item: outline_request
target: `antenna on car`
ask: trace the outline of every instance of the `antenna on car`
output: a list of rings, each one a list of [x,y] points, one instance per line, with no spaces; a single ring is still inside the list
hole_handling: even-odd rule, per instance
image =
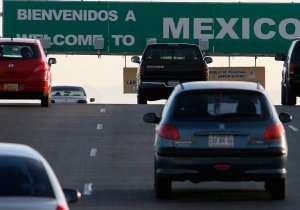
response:
[[[258,80],[257,83],[257,90],[260,90],[260,84]]]
[[[184,87],[181,81],[180,83],[179,83],[182,90],[184,89]]]

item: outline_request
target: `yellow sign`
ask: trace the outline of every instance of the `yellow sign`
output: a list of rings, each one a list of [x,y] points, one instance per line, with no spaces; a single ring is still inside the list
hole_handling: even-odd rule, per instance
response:
[[[264,88],[265,86],[265,67],[209,67],[209,80],[212,81],[247,81],[256,82],[260,83]]]
[[[123,68],[123,92],[126,93],[136,93],[136,76],[137,68]]]
[[[209,80],[212,81],[247,81],[256,82],[260,83],[264,88],[265,86],[265,67],[209,67]],[[137,68],[123,68],[123,89],[124,93],[136,93],[136,74]]]

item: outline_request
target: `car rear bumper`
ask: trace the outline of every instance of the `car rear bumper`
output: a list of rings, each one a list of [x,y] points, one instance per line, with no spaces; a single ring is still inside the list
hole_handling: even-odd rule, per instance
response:
[[[164,85],[166,84],[162,82],[144,82],[142,83],[141,83],[138,89],[138,93],[148,100],[154,100],[163,99],[167,99],[171,93],[173,91],[174,87]]]
[[[0,99],[40,99],[44,96],[46,96],[49,94],[45,94],[41,92],[10,92],[0,91]]]
[[[0,84],[0,99],[40,99],[44,96],[47,96],[51,94],[49,93],[50,89],[49,85],[50,85],[49,81],[45,80],[46,81],[42,81],[38,80],[40,81],[29,81],[25,82],[23,81],[5,82],[1,81]],[[5,89],[5,84],[11,84],[15,85],[15,89],[9,90]]]
[[[263,181],[275,178],[285,178],[287,173],[286,167],[287,153],[276,151],[264,153],[260,153],[257,151],[253,153],[244,153],[240,152],[232,153],[227,152],[228,155],[222,154],[220,151],[216,153],[198,153],[198,155],[175,155],[171,156],[166,154],[163,156],[156,154],[155,157],[156,175],[170,179],[174,181],[182,181],[189,180],[193,182],[210,181]]]
[[[181,83],[194,81],[196,80],[186,80],[182,81],[176,80],[170,80],[166,81],[142,81],[138,82],[138,94],[140,94],[145,98],[149,100],[167,99],[173,90],[176,85],[173,85],[177,83],[175,82],[179,82]],[[209,79],[206,77],[202,78],[198,78],[200,79],[196,81],[206,81]],[[170,85],[168,83],[169,81]]]

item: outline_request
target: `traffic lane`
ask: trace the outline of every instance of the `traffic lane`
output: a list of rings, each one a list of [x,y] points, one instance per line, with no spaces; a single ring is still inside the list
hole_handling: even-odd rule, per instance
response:
[[[154,125],[142,124],[140,120],[144,112],[153,111],[151,110],[140,110],[141,106],[134,105],[129,109],[134,109],[136,114],[129,112],[127,107],[120,106],[118,111],[113,109],[108,114],[109,118],[114,119],[114,121],[108,120],[102,134],[103,156],[99,155],[99,159],[95,159],[97,163],[91,167],[95,169],[94,174],[94,187],[93,195],[85,196],[80,203],[72,205],[72,209],[199,209],[199,205],[206,209],[221,209],[219,208],[232,209],[243,208],[248,209],[261,208],[284,209],[288,205],[290,209],[296,209],[299,203],[296,195],[298,190],[292,191],[288,189],[287,196],[287,200],[278,202],[271,200],[269,194],[264,191],[264,184],[256,182],[240,182],[236,183],[210,182],[195,184],[187,182],[174,182],[174,191],[172,199],[164,201],[156,200],[154,196],[153,181],[153,134]],[[131,113],[132,119],[129,124],[127,114]],[[227,201],[236,201],[232,204]],[[293,184],[288,182],[288,186]],[[146,133],[139,133],[143,131]],[[151,109],[150,105],[147,106]],[[94,208],[90,207],[98,206]]]
[[[262,183],[243,182],[239,183],[217,183],[213,182],[194,184],[187,182],[175,183],[173,199],[165,201],[155,200],[153,186],[153,132],[154,126],[142,122],[143,113],[154,111],[160,112],[162,107],[146,105],[107,105],[107,112],[101,112],[103,106],[78,106],[66,107],[58,105],[45,110],[35,106],[5,107],[0,107],[0,122],[4,129],[0,134],[0,138],[8,141],[31,144],[43,151],[46,157],[52,164],[64,187],[68,182],[70,187],[78,186],[83,191],[83,184],[93,182],[95,191],[90,195],[84,195],[82,201],[76,204],[72,204],[72,209],[195,209],[201,207],[208,209],[217,209],[221,208],[230,209],[244,208],[248,209],[259,208],[286,209],[287,205],[291,209],[296,209],[300,203],[297,197],[299,190],[290,180],[296,180],[295,171],[299,171],[298,164],[290,164],[297,161],[289,158],[289,172],[287,200],[278,202],[270,201],[268,194],[264,192]],[[90,157],[87,151],[96,146],[102,150],[102,156]],[[294,133],[286,130],[293,147],[297,147],[297,141],[294,141]],[[104,128],[99,132],[96,127],[100,120]],[[97,137],[98,141],[87,141],[88,137]],[[57,116],[65,119],[61,123],[57,123]],[[291,153],[290,148],[290,157],[294,158],[295,152]],[[108,159],[106,161],[102,160],[103,156]],[[297,111],[296,107],[290,111]],[[67,165],[72,165],[68,170]],[[38,128],[32,128],[35,124]],[[295,124],[299,123],[296,118]],[[105,162],[110,164],[104,166]],[[118,135],[119,130],[122,135]],[[227,200],[236,202],[231,203]]]
[[[96,136],[96,129],[95,125],[99,118],[96,114],[98,111],[99,106],[75,105],[53,105],[48,108],[42,108],[34,104],[11,105],[0,105],[0,121],[3,130],[0,134],[1,141],[15,143],[20,143],[29,145],[33,147],[43,154],[44,156],[52,166],[63,187],[68,187],[82,190],[85,183],[86,170],[86,163],[89,159],[88,155],[91,147]]]
[[[109,105],[105,113],[102,113],[98,120],[102,125],[102,129],[98,133],[98,140],[94,142],[93,147],[97,149],[97,154],[90,158],[88,175],[87,179],[93,184],[93,190],[112,189],[126,189],[129,185],[131,188],[140,187],[140,182],[136,182],[138,180],[152,177],[147,174],[153,174],[153,136],[154,124],[150,130],[149,125],[145,124],[142,119],[144,112],[148,111],[149,107],[141,105],[140,106],[124,105]],[[155,107],[153,111],[157,110],[161,112],[161,107]]]

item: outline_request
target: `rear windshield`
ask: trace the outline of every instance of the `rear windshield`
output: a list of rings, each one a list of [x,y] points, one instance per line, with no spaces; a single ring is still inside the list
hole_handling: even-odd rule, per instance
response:
[[[8,156],[0,156],[0,196],[23,196],[46,197],[54,198],[54,193],[50,183],[49,179],[45,170],[41,162],[31,159],[27,158],[23,158]]]
[[[175,104],[173,112],[173,119],[178,120],[209,120],[213,121],[226,120],[236,121],[259,120],[266,120],[270,119],[270,112],[267,100],[263,94],[257,92],[251,91],[223,90],[215,90],[211,91],[193,91],[185,92],[177,96],[175,100]]]
[[[292,60],[294,61],[298,61],[299,63],[300,59],[300,42],[298,41],[295,45],[295,46],[292,53]]]
[[[86,94],[83,88],[79,87],[52,87],[51,95],[54,96],[86,96]]]
[[[13,59],[20,60],[28,59],[39,58],[40,57],[40,53],[38,49],[38,46],[34,45],[18,44],[3,44],[1,45],[0,46],[0,59],[4,59],[15,60]]]
[[[192,61],[203,60],[202,55],[198,47],[193,45],[154,45],[152,46],[147,48],[144,53],[143,56],[143,60],[187,60]]]

